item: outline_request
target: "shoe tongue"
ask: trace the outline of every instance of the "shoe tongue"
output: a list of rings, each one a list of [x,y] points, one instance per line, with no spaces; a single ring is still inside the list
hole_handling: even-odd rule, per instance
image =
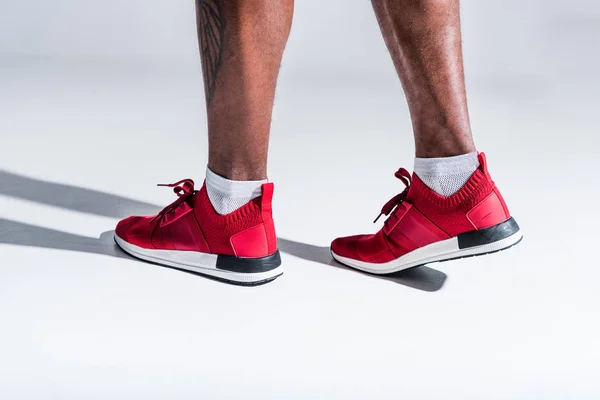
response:
[[[194,209],[196,214],[200,212],[208,205],[210,205],[212,210],[212,205],[208,197],[205,185],[204,183],[201,188],[194,194],[191,200],[191,204]]]
[[[171,212],[165,214],[160,224],[161,227],[168,225],[183,217],[183,216],[192,211],[192,207],[188,203],[187,199]]]

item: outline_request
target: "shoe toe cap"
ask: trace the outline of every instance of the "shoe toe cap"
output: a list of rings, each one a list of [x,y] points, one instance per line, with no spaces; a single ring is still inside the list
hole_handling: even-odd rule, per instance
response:
[[[331,244],[331,251],[336,255],[347,258],[358,258],[358,249],[357,244],[362,235],[356,235],[358,236],[341,237],[334,240]]]
[[[387,262],[395,258],[387,245],[383,236],[379,234],[373,235],[358,235],[346,237],[342,237],[334,240],[331,245],[331,250],[335,255],[364,262],[380,263]]]
[[[151,248],[150,240],[152,232],[152,227],[149,217],[138,217],[132,216],[120,221],[115,228],[115,235],[127,242],[145,248],[150,246]]]

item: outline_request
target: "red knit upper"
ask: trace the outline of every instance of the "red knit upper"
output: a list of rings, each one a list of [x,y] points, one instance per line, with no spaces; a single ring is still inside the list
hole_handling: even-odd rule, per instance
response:
[[[275,232],[271,208],[273,189],[273,183],[264,184],[262,188],[263,194],[230,214],[220,215],[215,211],[208,197],[204,184],[199,191],[193,191],[192,181],[192,191],[181,190],[182,197],[187,196],[178,204],[174,203],[158,215],[151,217],[131,217],[119,222],[115,232],[120,238],[134,245],[148,249],[195,251],[214,254],[231,255],[241,257],[263,257],[274,253],[277,249]]]
[[[332,244],[332,251],[340,256],[372,263],[383,263],[391,261],[418,248],[474,230],[486,228],[500,223],[511,217],[500,193],[492,180],[487,168],[485,154],[479,153],[480,166],[461,189],[453,195],[446,197],[439,195],[428,187],[414,173],[410,181],[407,173],[399,172],[395,175],[405,181],[409,186],[408,192],[395,197],[391,203],[386,204],[382,213],[387,214],[391,211],[390,206],[396,206],[380,231],[374,234],[345,237],[336,239]]]

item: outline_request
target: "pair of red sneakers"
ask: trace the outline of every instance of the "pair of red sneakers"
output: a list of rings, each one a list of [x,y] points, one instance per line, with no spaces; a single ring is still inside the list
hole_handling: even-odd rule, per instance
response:
[[[462,188],[452,196],[444,197],[431,190],[416,175],[412,176],[403,168],[395,174],[406,185],[406,189],[386,203],[380,214],[388,217],[382,229],[374,234],[345,237],[334,240],[331,245],[332,256],[342,264],[374,274],[387,274],[429,263],[495,252],[516,245],[523,238],[519,226],[511,216],[501,195],[488,172],[485,155],[479,153],[480,166]],[[200,190],[195,190],[193,181],[188,179],[169,186],[173,187],[178,199],[155,216],[127,218],[119,223],[115,232],[115,239],[118,245],[133,256],[156,263],[201,274],[232,283],[247,285],[261,284],[275,279],[283,273],[272,214],[273,183],[262,185],[262,195],[229,215],[219,215],[212,207],[204,185]]]

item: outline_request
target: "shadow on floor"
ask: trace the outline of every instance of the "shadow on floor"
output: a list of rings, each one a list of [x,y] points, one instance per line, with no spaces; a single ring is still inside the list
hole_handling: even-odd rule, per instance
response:
[[[5,171],[0,170],[0,195],[12,197],[91,214],[115,218],[122,218],[132,215],[150,215],[160,211],[160,207],[133,199],[89,189],[34,179]],[[83,252],[111,256],[126,259],[134,259],[120,250],[113,240],[114,231],[105,232],[97,239],[0,218],[0,244],[6,244]],[[384,276],[363,273],[346,267],[333,260],[328,247],[321,247],[278,237],[278,248],[283,252],[305,260],[361,274],[376,279],[384,279],[416,289],[432,292],[441,289],[447,277],[444,273],[428,267],[419,267]]]
[[[28,177],[0,170],[0,195],[12,197],[75,211],[107,217],[118,218],[125,218],[131,215],[151,215],[160,211],[160,207],[148,203],[95,190],[57,183],[33,179]]]
[[[321,247],[293,241],[279,237],[278,240],[278,246],[281,252],[293,255],[302,259],[361,274],[373,278],[387,280],[413,288],[425,291],[432,292],[440,290],[444,284],[447,277],[443,272],[424,266],[409,269],[392,274],[382,275],[374,275],[359,271],[345,266],[339,263],[332,258],[329,247]]]
[[[110,231],[102,233],[99,238],[88,237],[51,229],[0,218],[0,244],[6,244],[35,247],[88,253],[111,256],[126,259],[135,259],[126,253],[120,250],[113,239],[114,231]]]

